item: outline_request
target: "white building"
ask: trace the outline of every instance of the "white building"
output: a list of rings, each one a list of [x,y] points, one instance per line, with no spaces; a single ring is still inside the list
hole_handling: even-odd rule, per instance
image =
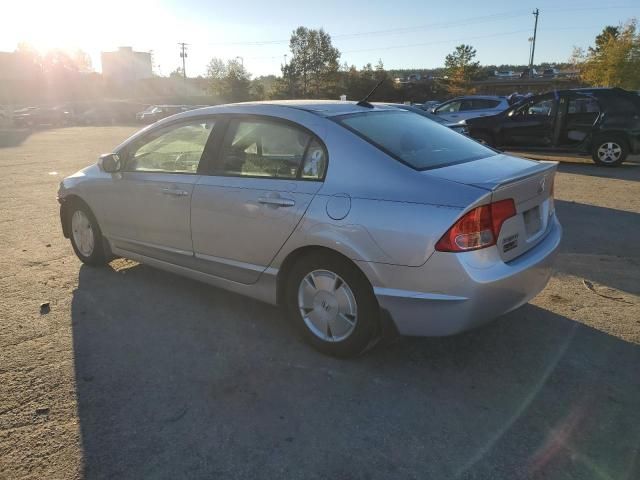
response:
[[[102,73],[104,77],[119,84],[127,84],[135,81],[152,77],[152,65],[151,54],[147,52],[134,52],[131,47],[119,47],[117,51],[113,52],[101,52]]]

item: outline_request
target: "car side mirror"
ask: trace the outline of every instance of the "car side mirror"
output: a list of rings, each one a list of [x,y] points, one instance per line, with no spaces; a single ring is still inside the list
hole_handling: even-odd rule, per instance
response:
[[[121,167],[121,161],[119,155],[114,153],[108,153],[100,156],[98,161],[98,165],[101,170],[107,173],[115,173],[120,171]]]

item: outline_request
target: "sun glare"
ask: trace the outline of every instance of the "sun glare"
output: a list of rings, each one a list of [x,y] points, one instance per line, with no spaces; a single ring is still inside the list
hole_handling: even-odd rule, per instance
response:
[[[155,10],[153,2],[114,0],[107,2],[95,2],[87,0],[26,1],[7,4],[5,12],[10,20],[0,34],[4,39],[11,38],[20,42],[25,42],[42,53],[54,48],[74,49],[112,48],[120,42],[129,42],[135,39],[136,24],[140,24],[142,18]]]

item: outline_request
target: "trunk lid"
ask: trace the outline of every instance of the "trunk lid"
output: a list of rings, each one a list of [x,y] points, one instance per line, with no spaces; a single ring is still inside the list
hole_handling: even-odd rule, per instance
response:
[[[552,192],[552,188],[557,167],[557,162],[541,162],[519,158],[501,154],[467,163],[431,170],[424,173],[440,178],[484,189],[491,193],[473,207],[486,203],[495,202],[506,199],[513,199],[516,207],[516,215],[503,222],[497,242],[497,247],[502,260],[506,262],[514,259],[537,245],[548,233],[552,226],[551,220],[555,212]]]

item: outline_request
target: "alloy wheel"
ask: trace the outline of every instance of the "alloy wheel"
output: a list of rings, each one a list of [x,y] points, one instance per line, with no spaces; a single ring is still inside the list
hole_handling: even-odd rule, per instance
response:
[[[618,143],[612,142],[607,142],[600,145],[597,151],[597,154],[600,161],[604,163],[613,163],[617,162],[620,158],[622,154],[622,147]]]

